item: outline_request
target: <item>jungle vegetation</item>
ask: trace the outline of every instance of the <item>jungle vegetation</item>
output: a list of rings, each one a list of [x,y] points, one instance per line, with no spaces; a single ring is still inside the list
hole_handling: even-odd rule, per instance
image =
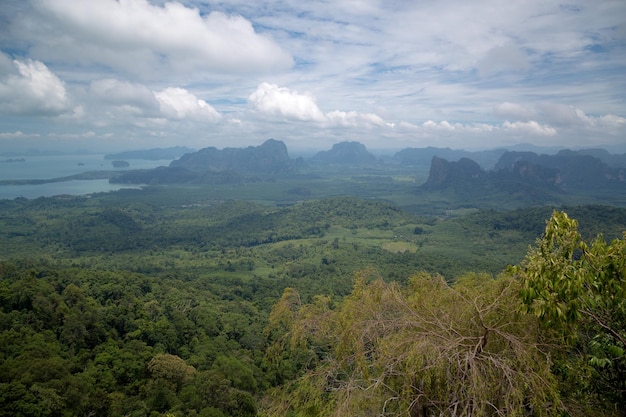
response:
[[[626,208],[596,205],[479,208],[423,201],[429,210],[417,210],[397,193],[393,199],[335,196],[319,196],[317,188],[281,190],[272,205],[246,186],[233,191],[226,187],[209,189],[156,187],[93,196],[0,200],[0,416],[284,416],[624,415],[626,408],[626,350],[625,252]],[[369,182],[368,188],[395,192],[389,183]],[[229,198],[231,191],[248,198]],[[264,182],[265,191],[278,185]],[[352,184],[367,182],[360,176]]]

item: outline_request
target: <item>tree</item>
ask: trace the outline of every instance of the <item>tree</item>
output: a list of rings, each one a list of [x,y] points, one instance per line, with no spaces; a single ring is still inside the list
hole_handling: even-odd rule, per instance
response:
[[[192,379],[196,369],[186,364],[186,362],[178,356],[169,354],[156,354],[148,363],[148,368],[154,379],[157,379],[162,384],[168,385],[177,391],[186,383]]]
[[[413,277],[407,287],[377,279],[367,285],[368,271],[357,278],[352,294],[334,309],[328,298],[320,297],[313,304],[301,305],[292,289],[284,295],[276,310],[269,322],[281,326],[289,325],[289,330],[275,342],[296,351],[308,350],[316,359],[299,378],[275,391],[263,408],[263,415],[326,416],[437,416],[558,415],[561,410],[557,382],[550,372],[550,357],[539,347],[536,320],[532,315],[520,314],[519,283],[510,277],[493,278],[477,274],[466,275],[450,286],[440,277],[422,273]],[[287,305],[295,308],[290,312],[286,310]]]
[[[623,239],[617,239],[608,244],[600,235],[592,243],[586,243],[578,231],[578,223],[563,212],[555,211],[547,223],[544,235],[530,251],[521,266],[511,269],[511,274],[519,279],[521,286],[521,295],[526,311],[534,313],[542,322],[545,330],[558,335],[565,351],[560,365],[562,373],[576,384],[577,395],[592,393],[611,403],[613,408],[626,411],[626,231]],[[581,353],[576,357],[572,357],[572,351]]]

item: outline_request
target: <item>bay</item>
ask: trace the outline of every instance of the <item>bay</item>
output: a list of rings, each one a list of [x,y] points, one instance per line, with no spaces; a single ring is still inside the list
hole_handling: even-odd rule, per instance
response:
[[[172,160],[159,160],[155,161],[134,159],[126,159],[130,166],[126,168],[114,168],[111,160],[105,160],[103,155],[37,155],[39,156],[0,157],[0,170],[0,180],[41,179],[50,179],[64,177],[91,171],[123,171],[137,169],[150,169],[159,166],[167,166]],[[0,185],[0,199],[11,199],[22,197],[31,199],[41,197],[49,197],[59,195],[83,195],[100,192],[114,191],[123,188],[139,188],[139,185],[115,184],[110,184],[106,178],[96,180],[75,180],[42,184],[24,185]],[[5,162],[11,159],[15,162]]]

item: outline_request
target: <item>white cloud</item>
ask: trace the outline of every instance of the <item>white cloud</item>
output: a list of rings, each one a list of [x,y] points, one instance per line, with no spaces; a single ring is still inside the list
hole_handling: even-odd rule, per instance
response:
[[[0,124],[4,131],[39,132],[44,138],[49,131],[95,131],[102,139],[101,130],[108,129],[113,137],[157,138],[199,146],[234,146],[233,138],[248,146],[269,136],[313,143],[335,140],[383,141],[389,147],[409,145],[420,138],[424,145],[469,146],[499,146],[500,141],[580,146],[590,142],[622,145],[626,132],[625,99],[626,44],[625,1],[601,2],[590,8],[583,0],[571,0],[566,7],[558,0],[409,2],[394,0],[281,1],[121,0],[28,0],[0,6],[0,43],[13,57],[0,53]],[[270,77],[274,84],[262,83]]]
[[[121,105],[133,105],[142,108],[158,108],[159,104],[152,90],[143,85],[109,78],[97,80],[92,82],[90,88],[90,92],[93,97],[107,103]]]
[[[161,111],[168,119],[179,120],[188,119],[196,121],[207,122],[213,122],[217,121],[223,116],[218,112],[204,100],[200,99],[185,89],[181,88],[176,88],[170,87],[154,94],[160,104]]]
[[[0,139],[18,139],[27,138],[38,137],[41,135],[37,134],[25,134],[24,132],[20,131],[16,131],[14,132],[0,132]]]
[[[191,71],[235,72],[246,73],[289,68],[293,62],[291,56],[271,39],[256,32],[250,21],[238,15],[231,16],[218,12],[201,15],[198,9],[189,7],[177,2],[168,2],[161,6],[154,5],[145,0],[77,0],[69,2],[64,0],[40,0],[34,3],[39,14],[32,17],[36,22],[24,22],[19,28],[21,35],[36,42],[31,51],[44,59],[82,64],[97,64],[144,76],[150,73],[170,74],[174,71],[187,74]]]
[[[315,99],[312,95],[307,93],[303,94],[269,83],[262,83],[257,88],[248,98],[248,102],[253,109],[264,114],[275,115],[281,116],[290,119],[305,121],[313,121],[322,122],[326,120],[325,116],[316,104]]]
[[[535,117],[536,117],[536,112],[529,108],[525,106],[515,103],[508,102],[504,102],[499,104],[494,107],[494,114],[499,117],[507,118],[511,118],[519,120],[527,121]]]
[[[21,115],[58,115],[70,110],[69,99],[63,82],[42,62],[29,59],[21,60],[16,59],[12,61],[12,68],[7,65],[7,57],[0,53],[3,61],[2,67],[9,70],[5,76],[0,76],[0,111]]]
[[[535,136],[553,136],[557,134],[557,130],[547,125],[543,125],[535,121],[518,121],[512,122],[506,121],[499,125],[480,123],[465,124],[461,123],[452,123],[445,121],[436,122],[432,120],[428,120],[420,126],[405,124],[402,126],[417,130],[421,130],[434,133],[466,135],[476,136],[477,135],[482,136],[490,134],[507,133],[514,133]]]
[[[626,127],[626,118],[620,116],[609,114],[610,115],[605,115],[597,118],[597,124],[610,127]]]
[[[387,122],[377,114],[352,111],[343,111],[337,110],[325,113],[318,107],[315,97],[309,93],[302,94],[287,88],[268,83],[261,83],[248,99],[249,105],[255,111],[262,114],[277,116],[290,120],[316,122],[325,127],[351,127],[355,128],[388,127],[393,127],[392,123]]]
[[[597,116],[588,115],[581,109],[574,106],[570,106],[556,103],[541,103],[536,106],[538,112],[542,118],[551,124],[555,124],[567,127],[588,128],[615,128],[626,127],[626,118],[612,114],[608,114]]]
[[[512,122],[506,121],[501,125],[505,131],[516,132],[533,135],[546,136],[553,136],[557,134],[557,130],[555,128],[545,125],[543,125],[535,121],[521,122]]]
[[[422,128],[432,131],[464,133],[484,133],[498,130],[498,127],[489,124],[481,123],[468,124],[456,123],[452,123],[445,121],[436,122],[431,120],[428,120],[421,125]]]
[[[178,87],[168,87],[159,91],[155,91],[142,84],[108,78],[94,81],[90,85],[86,99],[88,104],[92,122],[97,126],[120,125],[147,127],[155,124],[162,126],[166,120],[196,122],[202,124],[215,122],[220,120],[222,116],[217,110],[205,101],[186,89]]]
[[[388,126],[392,127],[391,124],[386,123],[380,116],[372,113],[360,113],[353,111],[348,112],[342,111],[333,111],[326,114],[329,124],[346,127],[356,127],[360,126],[367,127],[375,127]]]
[[[575,107],[557,103],[547,102],[537,103],[536,107],[537,111],[542,119],[548,121],[553,124],[560,125],[581,125],[585,122],[580,116],[585,113],[580,112]]]

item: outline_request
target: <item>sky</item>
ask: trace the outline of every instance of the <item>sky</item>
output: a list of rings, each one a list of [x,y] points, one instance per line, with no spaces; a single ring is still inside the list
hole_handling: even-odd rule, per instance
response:
[[[181,145],[194,148],[258,146],[269,137],[284,141],[289,150],[326,149],[341,141],[359,141],[369,149],[397,149],[433,146],[472,150],[511,146],[518,143],[575,148],[604,147],[626,151],[626,1],[478,0],[254,0],[165,2],[157,0],[0,0],[0,153],[20,148],[113,150],[140,149]]]

